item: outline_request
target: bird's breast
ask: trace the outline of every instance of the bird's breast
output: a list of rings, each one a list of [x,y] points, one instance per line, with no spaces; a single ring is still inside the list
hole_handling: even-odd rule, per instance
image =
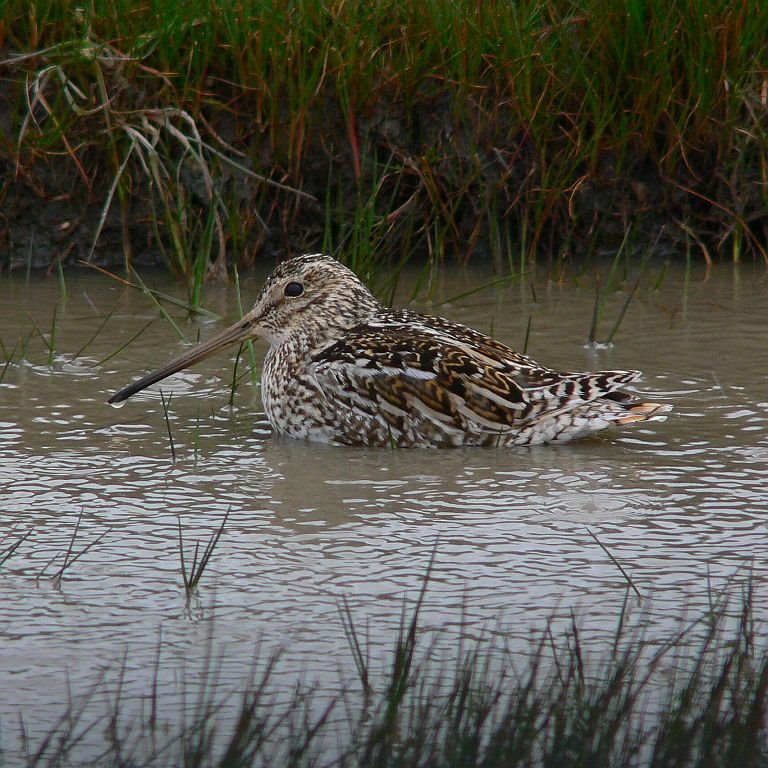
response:
[[[311,351],[305,348],[297,348],[296,344],[285,343],[270,348],[266,356],[262,373],[261,392],[264,411],[276,432],[287,434],[300,439],[319,439],[315,436],[309,434],[313,426],[323,421],[322,404],[324,397],[308,371],[307,365],[311,357]]]

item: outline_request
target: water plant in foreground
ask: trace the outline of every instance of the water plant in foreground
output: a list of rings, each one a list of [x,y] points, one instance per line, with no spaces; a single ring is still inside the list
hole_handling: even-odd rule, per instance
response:
[[[128,669],[124,658],[114,681],[102,679],[97,697],[96,691],[73,697],[54,726],[36,741],[26,735],[20,755],[13,753],[6,737],[0,743],[0,756],[16,765],[99,766],[129,765],[138,768],[169,766],[281,766],[339,768],[507,767],[542,768],[758,768],[768,764],[768,660],[763,629],[753,621],[749,588],[739,604],[722,603],[715,621],[704,619],[682,625],[663,641],[652,637],[644,619],[621,616],[599,651],[582,637],[577,618],[542,627],[521,650],[520,641],[497,631],[471,641],[461,636],[447,651],[439,636],[420,627],[423,589],[377,673],[364,661],[371,653],[347,603],[342,612],[356,662],[368,671],[358,681],[340,680],[334,691],[281,678],[279,651],[256,659],[251,671],[235,689],[222,686],[214,659],[205,660],[190,701],[169,712],[155,683],[140,714],[120,692]],[[26,712],[21,714],[26,733],[33,732]]]

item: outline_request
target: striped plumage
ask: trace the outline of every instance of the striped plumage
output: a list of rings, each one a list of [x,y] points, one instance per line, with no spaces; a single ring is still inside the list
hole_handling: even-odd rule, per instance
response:
[[[262,336],[269,344],[262,377],[262,395],[265,411],[275,431],[297,438],[347,445],[372,446],[434,447],[530,445],[581,438],[615,424],[664,419],[671,406],[644,402],[618,389],[641,375],[636,371],[605,371],[593,373],[559,373],[466,326],[437,317],[386,308],[377,301],[352,271],[326,255],[312,254],[286,260],[269,276],[251,311],[232,327],[116,394],[109,402],[117,402],[232,343]]]

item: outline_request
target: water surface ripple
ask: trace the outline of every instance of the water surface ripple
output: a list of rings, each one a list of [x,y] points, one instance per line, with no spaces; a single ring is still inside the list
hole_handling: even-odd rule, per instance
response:
[[[157,387],[134,398],[119,411],[104,404],[111,392],[178,353],[183,345],[160,319],[118,355],[105,359],[157,314],[149,302],[92,276],[69,277],[67,299],[48,281],[0,280],[0,337],[7,354],[21,341],[0,382],[0,553],[26,533],[30,535],[0,568],[0,723],[13,725],[21,714],[31,735],[44,733],[61,714],[70,695],[85,692],[123,667],[124,696],[141,701],[157,676],[160,696],[178,697],[183,686],[194,686],[208,655],[219,657],[223,683],[236,686],[250,671],[255,654],[282,647],[277,676],[288,688],[299,678],[337,684],[340,676],[355,677],[338,610],[343,595],[360,627],[369,622],[372,663],[383,666],[400,622],[404,598],[415,598],[434,544],[438,552],[423,614],[423,627],[482,639],[499,632],[525,647],[532,632],[567,626],[574,611],[589,643],[610,637],[627,593],[627,580],[594,537],[619,561],[641,594],[652,637],[667,638],[683,618],[703,614],[720,595],[752,579],[759,621],[768,616],[764,584],[768,559],[768,388],[765,274],[746,265],[738,270],[719,268],[706,280],[669,271],[660,291],[638,291],[613,345],[594,349],[583,344],[593,311],[594,285],[537,285],[535,300],[528,284],[486,291],[439,311],[519,346],[531,317],[530,355],[560,368],[644,368],[643,390],[676,405],[670,420],[566,446],[521,450],[393,451],[332,448],[274,439],[260,410],[258,392],[244,381],[229,407],[230,359],[212,360],[165,383],[176,460],[171,454],[167,425]],[[197,594],[187,601],[180,574],[179,525],[188,560],[197,542],[206,542],[228,512],[228,523]],[[211,287],[208,304],[231,321],[234,307],[230,290]],[[437,291],[457,295],[482,277],[456,272]],[[77,525],[73,554],[100,539],[56,581]],[[221,323],[195,324],[178,317],[189,338],[212,333]],[[51,358],[36,329],[48,340],[56,303],[55,351]],[[76,358],[76,353],[112,309],[103,332]],[[605,312],[616,314],[624,295],[610,299]],[[254,296],[259,280],[255,277],[245,288]]]

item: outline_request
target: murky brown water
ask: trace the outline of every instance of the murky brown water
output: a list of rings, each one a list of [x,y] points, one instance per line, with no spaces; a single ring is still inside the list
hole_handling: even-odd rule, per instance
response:
[[[438,555],[424,610],[423,626],[478,637],[501,629],[524,644],[554,616],[555,632],[576,612],[586,638],[598,644],[612,633],[626,593],[626,580],[594,540],[591,530],[623,566],[643,595],[651,635],[667,638],[682,616],[698,616],[720,593],[753,577],[759,618],[766,619],[768,483],[768,280],[762,266],[719,267],[708,277],[669,269],[659,291],[642,282],[612,347],[585,348],[594,299],[594,281],[574,278],[555,286],[532,276],[524,283],[486,290],[435,311],[489,332],[520,349],[531,316],[529,354],[552,366],[571,369],[639,367],[645,371],[643,390],[676,406],[670,420],[566,446],[519,450],[397,451],[332,448],[274,439],[260,409],[258,392],[244,382],[228,407],[231,361],[222,356],[168,381],[175,463],[157,387],[134,398],[118,411],[104,404],[107,396],[132,379],[179,353],[183,345],[149,300],[97,275],[68,275],[66,299],[54,280],[0,277],[0,337],[8,355],[21,340],[0,384],[0,552],[28,531],[30,535],[0,568],[0,711],[2,747],[14,747],[20,712],[33,739],[50,728],[69,701],[105,678],[108,692],[124,662],[123,699],[141,703],[157,674],[164,715],[172,720],[182,687],[193,686],[209,654],[220,660],[222,683],[234,689],[249,672],[258,642],[264,661],[270,648],[284,648],[275,678],[289,690],[297,678],[332,685],[355,674],[338,611],[344,595],[360,628],[368,621],[373,665],[383,665],[399,624],[404,596],[415,597],[435,541]],[[207,539],[229,510],[229,520],[199,591],[188,604],[179,571],[178,518],[182,523],[188,559],[195,541]],[[209,335],[237,313],[231,288],[210,287],[207,305],[224,319],[191,324],[180,310],[172,312],[187,336]],[[456,270],[435,289],[435,298],[454,296],[493,276]],[[74,552],[107,533],[55,583],[48,578],[61,566],[79,515],[83,515]],[[625,295],[608,301],[600,335],[608,334]],[[57,303],[53,360],[34,328],[49,333]],[[155,318],[138,339],[106,362],[99,363]],[[246,300],[256,295],[258,275],[242,286]],[[114,309],[104,328],[78,357],[73,357]],[[153,285],[178,294],[171,281],[155,275]]]

